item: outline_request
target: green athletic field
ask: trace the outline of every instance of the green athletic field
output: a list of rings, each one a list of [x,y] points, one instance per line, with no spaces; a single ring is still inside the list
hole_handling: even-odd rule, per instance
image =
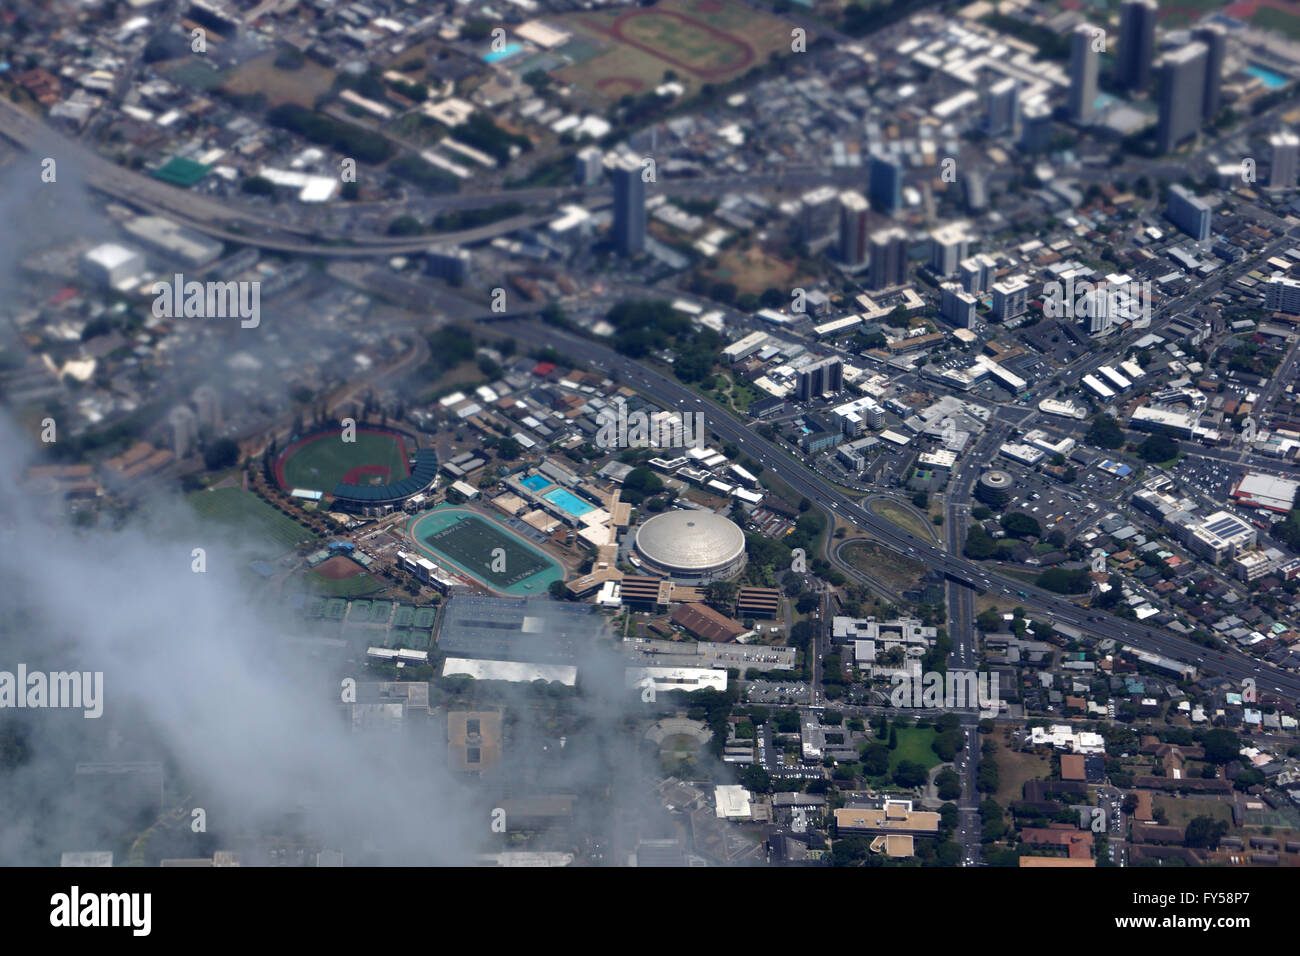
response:
[[[188,495],[187,499],[202,519],[231,530],[242,543],[251,545],[255,554],[274,557],[292,549],[298,542],[315,540],[317,535],[293,519],[281,513],[254,494],[235,487],[199,491]]]
[[[341,432],[325,433],[295,444],[286,450],[278,465],[277,478],[286,490],[298,489],[315,490],[329,493],[353,471],[360,469],[376,473],[372,475],[352,475],[350,483],[366,485],[374,483],[389,484],[405,478],[408,474],[406,458],[400,439],[391,434],[357,430],[354,442],[343,442]]]
[[[443,506],[422,516],[413,525],[410,533],[416,544],[436,562],[449,563],[494,590],[516,596],[544,593],[552,581],[564,579],[564,571],[557,563],[535,548],[488,519],[470,511]],[[493,571],[494,551],[499,548],[504,551],[503,570]]]

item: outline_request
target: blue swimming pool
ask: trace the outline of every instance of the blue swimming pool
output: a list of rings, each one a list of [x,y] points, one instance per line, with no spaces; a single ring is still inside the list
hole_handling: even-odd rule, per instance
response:
[[[552,481],[539,474],[535,474],[521,480],[521,484],[533,492],[538,492],[552,485]]]
[[[522,50],[523,46],[518,43],[510,43],[500,50],[487,53],[482,56],[483,61],[490,63],[495,63],[501,60],[509,58]]]
[[[1285,85],[1289,81],[1286,76],[1258,64],[1252,63],[1245,70],[1249,75],[1259,78],[1268,89],[1277,89]]]
[[[574,517],[579,517],[596,509],[590,504],[563,488],[559,488],[543,496],[543,497]]]

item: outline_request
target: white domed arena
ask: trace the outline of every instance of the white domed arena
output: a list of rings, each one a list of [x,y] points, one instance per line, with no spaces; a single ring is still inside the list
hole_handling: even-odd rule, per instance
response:
[[[724,516],[708,511],[678,510],[652,516],[638,528],[635,538],[636,555],[647,569],[683,582],[703,582],[734,577],[746,563],[745,538],[741,528]]]

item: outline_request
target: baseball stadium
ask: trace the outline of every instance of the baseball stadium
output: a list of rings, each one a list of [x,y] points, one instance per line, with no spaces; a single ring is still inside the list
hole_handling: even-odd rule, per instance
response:
[[[560,564],[489,518],[467,509],[444,505],[422,515],[411,524],[408,533],[415,547],[435,562],[453,567],[496,593],[519,597],[544,594],[553,581],[563,581],[566,573]]]
[[[371,428],[358,428],[350,441],[345,441],[343,429],[330,429],[300,439],[286,448],[275,463],[275,478],[283,490],[318,491],[331,496],[335,507],[371,514],[382,514],[399,507],[409,498],[426,490],[433,484],[437,473],[437,455],[432,449],[416,449],[412,461],[408,461],[408,438],[394,431]]]

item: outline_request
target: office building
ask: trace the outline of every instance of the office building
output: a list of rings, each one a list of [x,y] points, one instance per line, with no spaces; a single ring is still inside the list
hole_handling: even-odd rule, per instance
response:
[[[892,216],[902,208],[902,197],[901,193],[903,176],[901,162],[896,159],[873,155],[869,164],[869,197],[872,208],[881,213]]]
[[[1021,125],[1020,148],[1026,152],[1035,153],[1045,152],[1049,149],[1051,141],[1051,118],[1052,112],[1050,106],[1041,99],[1025,104],[1022,112]]]
[[[1086,23],[1077,25],[1071,37],[1070,84],[1068,98],[1068,118],[1073,122],[1083,124],[1090,123],[1094,116],[1098,80],[1099,48],[1104,42],[1104,30]]]
[[[815,244],[833,234],[837,224],[837,217],[839,210],[839,192],[832,186],[824,186],[809,191],[802,196],[800,202],[798,229],[799,241],[808,244]]]
[[[957,272],[960,263],[967,258],[970,239],[968,223],[961,221],[947,224],[933,230],[930,234],[930,271],[936,276],[947,277]]]
[[[843,361],[836,357],[830,357],[812,363],[799,370],[797,378],[797,398],[803,402],[843,391]]]
[[[1205,122],[1212,121],[1219,111],[1221,103],[1221,91],[1223,67],[1226,50],[1226,32],[1223,26],[1216,24],[1208,24],[1193,31],[1193,39],[1204,44],[1207,49],[1207,57],[1203,90],[1202,117]]]
[[[575,182],[579,185],[594,185],[600,181],[604,172],[602,151],[598,147],[589,146],[578,151],[575,157]]]
[[[1119,47],[1117,57],[1118,79],[1121,88],[1137,92],[1145,91],[1149,86],[1152,78],[1152,67],[1155,45],[1155,27],[1157,15],[1157,0],[1125,0],[1121,8]]]
[[[1161,84],[1157,138],[1157,147],[1160,153],[1168,153],[1198,134],[1201,126],[1208,48],[1201,42],[1192,42],[1165,55],[1161,61]]]
[[[987,91],[985,129],[988,135],[995,137],[1014,136],[1020,124],[1019,84],[1015,78],[1007,77],[994,83]]]
[[[894,227],[876,232],[870,236],[870,289],[877,290],[902,285],[906,282],[908,261],[907,250],[907,234],[900,228]]]
[[[458,246],[442,244],[434,244],[427,249],[425,270],[428,275],[444,280],[453,286],[463,285],[471,275],[472,255],[469,251]]]
[[[839,250],[840,260],[847,265],[856,267],[861,265],[866,261],[869,211],[869,205],[865,197],[855,191],[846,191],[839,195],[840,219]]]
[[[975,325],[977,297],[965,291],[956,283],[945,283],[941,288],[942,293],[940,313],[943,318],[956,327],[969,329]]]
[[[644,252],[646,233],[646,190],[639,164],[631,160],[625,160],[615,165],[613,172],[614,201],[613,218],[613,244],[621,256],[633,256]]]
[[[1028,291],[1030,283],[1029,278],[1023,275],[1015,275],[992,285],[992,314],[1000,321],[1007,321],[1025,313],[1028,307]]]
[[[1197,241],[1203,241],[1209,238],[1211,231],[1211,211],[1208,205],[1180,184],[1175,184],[1169,188],[1166,217],[1182,231]]]
[[[1291,189],[1297,185],[1297,167],[1300,154],[1300,136],[1289,130],[1282,130],[1270,136],[1269,143],[1271,150],[1271,164],[1269,180],[1269,187],[1273,189]]]

